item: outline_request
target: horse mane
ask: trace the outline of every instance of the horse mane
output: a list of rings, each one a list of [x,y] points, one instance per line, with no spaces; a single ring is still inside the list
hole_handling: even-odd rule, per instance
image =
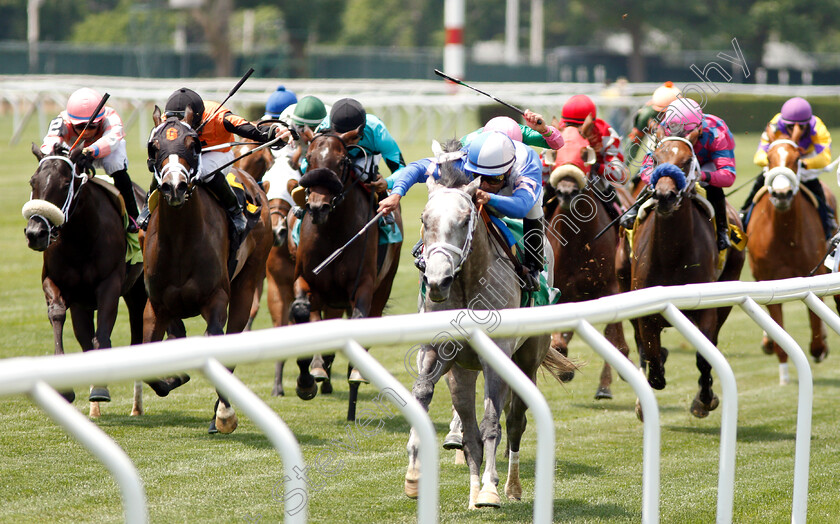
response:
[[[472,181],[468,175],[462,170],[458,168],[454,165],[452,160],[439,163],[440,175],[438,182],[445,187],[450,188],[457,188],[467,185]],[[442,146],[444,153],[458,152],[463,146],[459,140],[453,138],[446,141]]]

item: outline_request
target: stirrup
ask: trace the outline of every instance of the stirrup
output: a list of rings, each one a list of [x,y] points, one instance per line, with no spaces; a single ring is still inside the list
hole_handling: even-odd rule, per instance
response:
[[[150,211],[148,206],[144,206],[144,207],[139,214],[136,221],[137,226],[144,231],[147,230],[150,218]]]

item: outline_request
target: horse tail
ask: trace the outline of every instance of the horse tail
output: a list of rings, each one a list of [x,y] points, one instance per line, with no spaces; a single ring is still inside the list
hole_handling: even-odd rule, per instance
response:
[[[583,364],[572,360],[567,357],[554,347],[550,347],[541,364],[542,368],[558,381],[562,383],[568,381],[568,377],[576,371],[579,371]]]

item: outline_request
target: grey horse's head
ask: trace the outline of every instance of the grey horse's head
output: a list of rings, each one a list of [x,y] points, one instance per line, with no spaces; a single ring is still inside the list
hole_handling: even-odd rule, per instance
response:
[[[447,299],[456,275],[460,270],[469,254],[479,214],[473,201],[480,179],[470,182],[467,176],[462,173],[462,178],[454,178],[441,177],[441,184],[428,177],[429,199],[421,216],[426,263],[424,276],[428,297],[435,302],[443,302]]]

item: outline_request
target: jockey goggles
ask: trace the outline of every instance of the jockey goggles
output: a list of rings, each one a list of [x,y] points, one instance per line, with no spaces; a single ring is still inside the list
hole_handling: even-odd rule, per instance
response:
[[[492,185],[498,185],[504,183],[506,177],[506,173],[496,175],[480,175],[481,179],[485,182]]]
[[[167,118],[173,117],[173,116],[179,119],[179,120],[183,120],[184,119],[186,115],[186,111],[170,111],[172,110],[164,112],[164,116]]]

